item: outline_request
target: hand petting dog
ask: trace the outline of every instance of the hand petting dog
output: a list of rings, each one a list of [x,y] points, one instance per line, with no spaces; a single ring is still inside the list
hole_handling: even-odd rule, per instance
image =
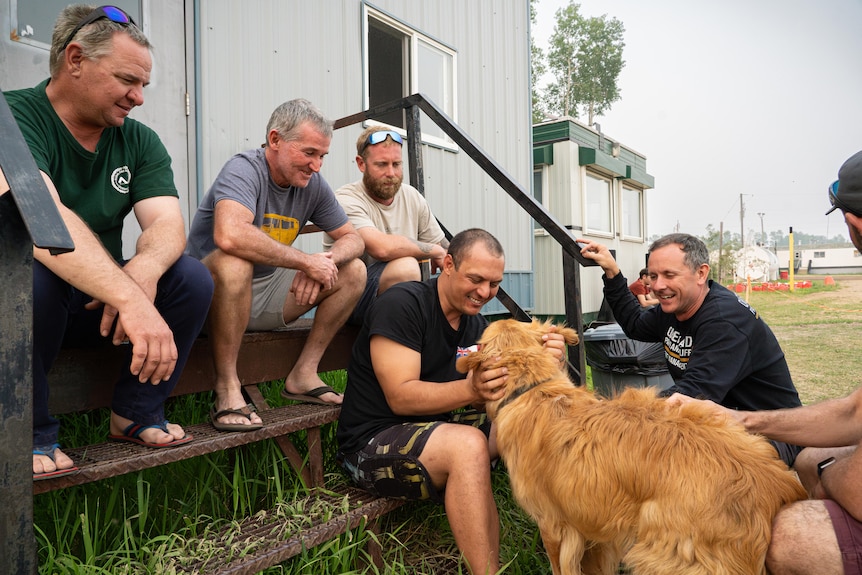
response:
[[[482,406],[488,402],[501,400],[505,392],[505,385],[508,374],[508,370],[505,366],[496,368],[495,364],[499,361],[499,357],[485,360],[476,368],[469,370],[467,377],[479,398],[472,406],[477,407]],[[562,333],[558,333],[556,325],[549,324],[549,331],[541,333],[540,341],[544,350],[559,362],[561,367],[565,367],[567,342],[566,338]],[[575,344],[577,340],[575,335]]]

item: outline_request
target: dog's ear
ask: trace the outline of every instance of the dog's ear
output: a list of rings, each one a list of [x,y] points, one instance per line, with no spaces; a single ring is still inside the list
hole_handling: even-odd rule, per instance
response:
[[[485,358],[484,354],[480,352],[472,352],[467,355],[461,357],[456,360],[456,369],[460,372],[465,374],[481,365]]]
[[[556,332],[563,336],[565,342],[569,345],[574,345],[578,343],[579,339],[576,330],[561,324],[554,324],[549,321],[542,323],[535,319],[533,321],[533,325],[536,329],[538,331],[544,335],[551,332],[551,327],[556,327]]]
[[[577,331],[571,328],[562,326],[557,326],[557,333],[561,334],[568,345],[574,345],[578,343],[579,339],[577,333]]]

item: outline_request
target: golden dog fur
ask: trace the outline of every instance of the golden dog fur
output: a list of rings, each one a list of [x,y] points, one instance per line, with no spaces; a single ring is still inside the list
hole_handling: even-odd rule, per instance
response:
[[[504,398],[487,404],[487,412],[496,425],[498,449],[507,467],[516,501],[536,520],[555,574],[615,574],[621,561],[639,575],[758,575],[766,573],[764,562],[774,516],[783,504],[805,498],[805,491],[765,439],[746,433],[741,426],[698,405],[670,408],[649,389],[628,389],[614,399],[602,400],[584,388],[573,385],[556,360],[542,348],[542,336],[550,330],[551,323],[504,320],[491,323],[480,340],[480,350],[458,360],[458,368],[465,372],[495,358],[509,370]],[[576,332],[569,328],[557,328],[570,345],[577,342]]]

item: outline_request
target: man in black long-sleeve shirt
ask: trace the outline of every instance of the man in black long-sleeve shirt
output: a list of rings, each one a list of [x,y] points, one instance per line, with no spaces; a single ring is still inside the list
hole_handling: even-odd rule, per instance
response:
[[[675,384],[661,393],[666,396],[677,392],[693,397],[709,399],[731,409],[764,410],[801,406],[783,353],[774,335],[755,310],[724,287],[709,280],[709,253],[702,241],[688,234],[672,234],[659,239],[650,246],[648,266],[654,295],[659,299],[659,305],[643,309],[629,290],[627,282],[607,247],[587,240],[578,240],[585,245],[581,254],[598,263],[604,270],[604,294],[618,322],[628,337],[642,341],[662,342],[669,371]],[[791,467],[800,448],[788,444],[772,441],[781,458]]]

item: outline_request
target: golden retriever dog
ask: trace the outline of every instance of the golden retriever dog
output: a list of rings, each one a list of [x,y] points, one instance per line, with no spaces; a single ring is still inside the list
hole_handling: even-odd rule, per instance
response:
[[[504,320],[491,323],[480,340],[479,351],[457,360],[459,370],[466,372],[483,364],[507,367],[508,373],[504,398],[487,404],[487,412],[495,424],[500,454],[508,469],[513,492],[520,506],[537,522],[554,574],[615,574],[621,561],[638,575],[765,575],[764,563],[773,517],[782,505],[805,498],[805,490],[764,438],[746,433],[741,426],[698,405],[670,407],[650,389],[628,389],[613,399],[600,399],[583,387],[574,386],[553,356],[542,349],[542,336],[552,328],[550,323]],[[557,328],[570,345],[577,342],[576,332],[569,328]]]

